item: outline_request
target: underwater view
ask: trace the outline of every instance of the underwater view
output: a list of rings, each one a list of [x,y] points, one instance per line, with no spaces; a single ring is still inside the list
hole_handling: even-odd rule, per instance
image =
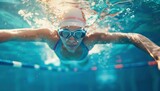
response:
[[[85,30],[92,33],[96,32],[111,33],[135,33],[140,34],[144,36],[149,39],[157,45],[160,46],[160,0],[0,0],[0,91],[160,91],[160,71],[155,60],[148,50],[147,49],[147,53],[143,51],[135,45],[127,43],[110,43],[96,44],[89,52],[87,57],[89,58],[85,65],[81,66],[71,63],[73,65],[68,66],[64,66],[61,60],[51,47],[44,42],[30,41],[11,41],[3,42],[3,36],[1,35],[1,31],[9,31],[19,29],[29,29],[48,28],[52,31],[59,29],[60,15],[68,7],[76,7],[80,8],[83,12],[85,16],[86,22],[86,26]],[[76,32],[70,32],[70,36],[76,37]],[[139,41],[143,43],[144,41]]]

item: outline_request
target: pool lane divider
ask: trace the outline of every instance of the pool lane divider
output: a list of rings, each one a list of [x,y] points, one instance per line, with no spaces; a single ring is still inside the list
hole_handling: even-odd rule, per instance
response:
[[[86,71],[98,71],[102,70],[115,69],[121,69],[136,68],[140,67],[153,66],[157,66],[157,62],[156,61],[140,62],[134,63],[120,64],[108,65],[104,67],[106,68],[103,68],[103,69],[96,66],[93,66],[89,68],[86,70],[85,70],[78,68],[72,68],[68,69],[70,68],[65,68],[64,70],[64,68],[48,66],[43,66],[36,64],[31,64],[23,63],[18,61],[4,60],[0,59],[0,65],[7,66],[11,66],[17,68],[26,68],[38,70],[45,70],[57,72],[79,72],[83,71],[81,72]]]

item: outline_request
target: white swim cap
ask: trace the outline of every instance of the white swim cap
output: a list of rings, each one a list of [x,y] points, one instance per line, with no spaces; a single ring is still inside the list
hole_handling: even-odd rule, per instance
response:
[[[59,26],[59,27],[70,26],[74,26],[85,27],[86,21],[84,17],[84,15],[82,11],[78,8],[71,8],[67,10],[66,10],[62,16]]]

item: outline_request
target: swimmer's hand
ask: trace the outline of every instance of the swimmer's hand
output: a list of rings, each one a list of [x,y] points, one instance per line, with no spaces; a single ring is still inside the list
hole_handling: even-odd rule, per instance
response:
[[[160,70],[160,58],[159,56],[159,60],[156,60],[158,65],[158,69]]]
[[[160,70],[160,47],[158,48],[157,48],[153,50],[153,54],[154,58],[158,65],[158,69]]]

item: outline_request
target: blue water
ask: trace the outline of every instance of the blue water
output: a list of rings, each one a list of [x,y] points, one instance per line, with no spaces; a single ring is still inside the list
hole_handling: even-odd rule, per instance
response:
[[[160,73],[157,69],[157,67],[149,67],[134,68],[121,70],[117,70],[113,69],[93,72],[94,71],[87,71],[77,73],[75,72],[54,72],[37,70],[21,68],[17,68],[5,66],[0,66],[0,91],[64,91],[160,91]],[[91,14],[88,18],[88,23],[90,24],[93,22],[90,20],[96,20],[96,23],[98,26],[99,31],[105,31],[105,27],[109,27],[109,32],[125,32],[138,33],[142,34],[150,39],[158,45],[160,45],[160,9],[160,0],[135,0],[128,2],[116,4],[119,0],[110,0],[110,3],[114,5],[109,8],[109,5],[105,4],[106,0],[86,0],[85,3],[80,3],[81,6],[88,6],[92,10],[96,11],[96,14]],[[53,21],[56,22],[56,17],[52,17],[55,13],[50,14],[45,11],[50,9],[44,8],[47,3],[41,2],[36,2],[36,0],[0,0],[0,29],[6,29],[29,28],[34,28],[48,26],[52,28],[56,28],[56,23],[54,26]],[[51,60],[51,64],[48,65],[54,65],[52,61],[56,60],[56,56],[52,50],[44,43],[34,42],[6,42],[0,44],[0,59],[9,60],[13,61],[14,60],[31,64],[36,64],[45,65],[46,61]],[[121,62],[120,63],[131,63],[152,61],[153,59],[147,54],[132,45],[125,44],[121,45],[117,44],[108,44],[104,45],[100,45],[94,48],[89,56],[91,57],[91,61],[96,63],[97,66],[104,69],[107,65],[119,63],[119,59]],[[104,16],[104,18],[101,17],[102,13],[107,14],[105,13],[113,14],[119,12],[120,14],[114,17]],[[102,50],[97,52],[97,48]],[[45,21],[46,23],[42,23]]]

